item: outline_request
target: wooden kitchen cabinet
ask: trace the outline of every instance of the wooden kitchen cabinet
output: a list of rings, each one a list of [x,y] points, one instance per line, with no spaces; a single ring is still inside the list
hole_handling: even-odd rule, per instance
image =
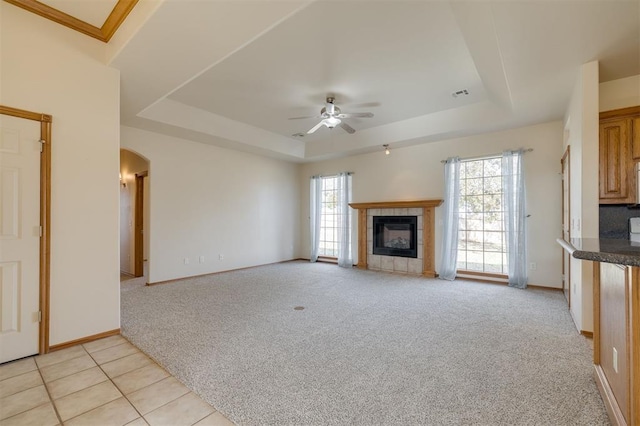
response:
[[[633,107],[600,113],[599,152],[599,194],[600,204],[634,204],[640,202],[637,198],[636,184],[638,184],[635,169],[636,162],[640,161],[640,107]]]
[[[594,262],[594,353],[595,378],[613,425],[640,426],[640,268],[607,263]]]
[[[631,136],[632,152],[632,156],[634,160],[640,160],[640,116],[631,118]]]
[[[599,193],[601,204],[630,204],[636,202],[635,192],[634,165],[632,158],[631,144],[629,140],[631,120],[626,118],[625,119],[609,120],[600,123],[599,156]]]

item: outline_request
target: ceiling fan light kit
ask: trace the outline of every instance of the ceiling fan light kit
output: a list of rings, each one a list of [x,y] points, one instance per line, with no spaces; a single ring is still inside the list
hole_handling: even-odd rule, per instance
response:
[[[331,96],[327,96],[325,106],[321,109],[319,118],[323,119],[306,133],[311,134],[318,130],[322,126],[332,129],[339,126],[348,133],[351,134],[355,133],[355,129],[354,129],[342,120],[346,118],[369,118],[373,117],[373,113],[368,112],[364,113],[342,113],[339,107],[334,104],[335,99]],[[313,118],[315,117],[297,117],[289,119],[296,119]]]

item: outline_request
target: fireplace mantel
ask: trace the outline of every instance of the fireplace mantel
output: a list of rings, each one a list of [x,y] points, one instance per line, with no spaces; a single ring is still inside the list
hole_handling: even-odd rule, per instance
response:
[[[438,199],[429,199],[427,200],[399,201],[377,202],[351,203],[349,205],[353,208],[358,210],[358,262],[357,267],[363,269],[367,269],[367,213],[369,209],[423,208],[423,233],[422,237],[423,245],[423,260],[422,275],[429,277],[436,277],[435,266],[435,208],[441,205],[444,200]]]
[[[420,208],[418,207],[428,208],[432,207],[434,208],[442,204],[443,200],[439,199],[431,199],[429,200],[403,201],[377,202],[353,203],[348,204],[353,208],[358,210],[362,209],[385,208]]]

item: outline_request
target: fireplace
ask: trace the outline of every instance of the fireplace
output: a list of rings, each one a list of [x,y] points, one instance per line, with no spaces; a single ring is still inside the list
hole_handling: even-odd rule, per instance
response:
[[[418,258],[417,243],[417,216],[373,216],[373,254],[379,255],[405,257],[414,258]]]
[[[443,200],[439,199],[426,199],[428,200],[373,202],[349,203],[351,207],[358,210],[358,268],[406,274],[420,274],[427,277],[436,277],[435,266],[435,209],[442,204]],[[374,254],[373,250],[374,242],[374,232],[373,219],[377,216],[417,216],[416,237],[414,247],[417,247],[417,254],[414,258]]]

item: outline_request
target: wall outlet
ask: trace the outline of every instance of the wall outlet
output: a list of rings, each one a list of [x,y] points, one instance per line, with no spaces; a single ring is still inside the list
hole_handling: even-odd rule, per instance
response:
[[[618,373],[618,353],[615,347],[613,349],[613,368],[616,373]]]
[[[200,256],[199,259],[199,263],[204,263],[205,261],[205,260],[204,256]]]
[[[224,256],[223,254],[219,254],[219,259],[220,261],[224,260]]]
[[[537,264],[535,262],[531,262],[530,265],[530,270],[536,270],[537,268]]]
[[[183,260],[183,262],[185,265],[189,264],[189,258],[186,258],[186,256]]]

